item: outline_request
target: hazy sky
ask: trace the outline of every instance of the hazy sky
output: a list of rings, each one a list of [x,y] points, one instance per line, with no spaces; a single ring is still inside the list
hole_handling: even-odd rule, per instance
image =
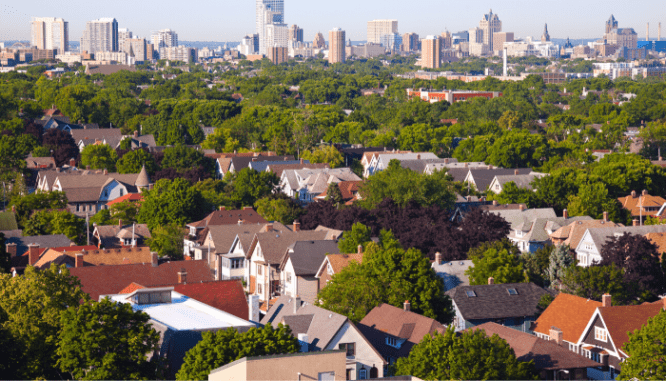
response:
[[[352,40],[366,40],[366,22],[375,19],[399,19],[399,33],[415,32],[421,35],[438,34],[447,29],[453,32],[473,28],[491,7],[503,22],[503,31],[514,32],[516,37],[541,36],[544,22],[548,23],[550,35],[554,38],[598,38],[604,33],[604,23],[612,12],[622,27],[633,27],[641,38],[645,38],[645,23],[650,22],[650,36],[657,37],[657,22],[663,22],[666,29],[666,9],[664,1],[650,0],[611,1],[605,0],[507,0],[497,1],[475,0],[420,0],[416,1],[394,0],[333,0],[323,1],[285,0],[285,21],[289,24],[296,24],[303,28],[305,40],[312,40],[317,31],[326,32],[335,27],[341,27]],[[109,1],[89,0],[65,0],[55,1],[33,0],[20,0],[0,5],[0,40],[30,40],[30,18],[34,16],[45,17],[61,17],[69,21],[70,41],[78,41],[87,21],[103,17],[116,17],[121,28],[128,28],[141,37],[148,37],[151,31],[169,28],[177,32],[180,40],[217,41],[239,41],[245,34],[255,32],[255,0],[232,1],[228,0],[209,1],[197,0],[118,0]]]

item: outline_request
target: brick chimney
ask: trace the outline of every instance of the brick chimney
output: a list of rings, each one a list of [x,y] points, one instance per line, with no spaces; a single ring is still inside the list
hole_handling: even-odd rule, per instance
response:
[[[489,277],[488,280],[488,285],[493,285],[494,283],[494,277]]]
[[[526,208],[525,205],[521,204],[520,206],[519,204],[519,210],[521,211],[525,211]]]
[[[631,195],[632,198],[636,198],[637,196],[636,191],[634,190],[632,190]]]
[[[178,282],[179,284],[183,284],[186,283],[187,279],[187,273],[185,269],[184,268],[180,268],[182,269],[177,273],[178,277]]]
[[[39,254],[40,246],[37,244],[30,244],[29,246],[28,244],[29,258],[29,265],[34,265],[39,259]]]
[[[493,200],[492,203],[493,206],[497,206],[498,205],[498,201],[497,200]]]
[[[219,211],[224,211],[225,210],[225,206],[220,206],[219,209]]]
[[[105,168],[103,171],[104,176],[105,175],[108,175],[108,170]]]
[[[138,138],[139,136],[139,132],[135,130],[133,134],[134,138]]]
[[[304,159],[302,158],[300,158],[300,164],[304,164]]]
[[[61,167],[56,167],[56,173],[61,173]]]
[[[444,164],[449,164],[449,158],[445,158],[444,160]]]
[[[151,263],[152,267],[156,267],[158,266],[158,262],[159,256],[157,252],[151,252]]]
[[[416,159],[419,160],[421,159],[421,155],[419,154],[418,153]]]
[[[608,222],[609,221],[608,217],[608,213],[609,212],[605,211],[603,213],[603,220],[604,222]]]
[[[123,224],[122,223],[122,219],[119,219],[118,224],[119,229],[122,229]]]
[[[270,223],[266,225],[266,231],[269,232],[273,231],[273,225],[274,224]]]
[[[70,167],[75,167],[76,165],[76,160],[73,158],[71,158],[69,162]]]
[[[568,211],[569,210],[565,209],[563,211],[563,217],[564,219],[568,219],[569,218]]]
[[[90,170],[90,165],[86,165],[86,170]]]
[[[81,253],[77,253],[75,256],[75,266],[76,268],[83,267],[83,259],[84,255]]]
[[[293,226],[293,231],[295,232],[299,232],[301,231],[300,226],[300,222],[296,221],[294,221]]]
[[[517,169],[514,170],[514,175],[519,175],[519,170]]]
[[[467,197],[466,195],[466,200],[467,202],[471,202],[472,201],[472,197],[468,195]]]
[[[610,294],[605,294],[603,295],[602,296],[602,307],[610,307],[612,304],[612,298]]]
[[[13,257],[17,256],[17,245],[14,243],[9,243],[7,244],[6,245],[6,252],[10,255],[8,256]]]
[[[409,301],[407,299],[404,303],[404,311],[410,312],[409,311],[411,310],[411,305]]]
[[[439,265],[442,263],[442,254],[440,252],[436,252],[435,257],[435,262],[438,266]]]
[[[632,222],[632,226],[636,227],[639,226],[639,220],[637,219],[633,219]]]
[[[357,254],[363,254],[363,247],[360,243],[357,247]]]
[[[647,190],[643,190],[642,192],[642,196],[648,196],[648,192]]]
[[[563,339],[563,331],[556,327],[552,326],[549,332],[550,340],[553,341],[558,345],[562,345],[564,340]]]
[[[252,210],[254,209],[250,206],[247,206],[243,207],[243,210]]]

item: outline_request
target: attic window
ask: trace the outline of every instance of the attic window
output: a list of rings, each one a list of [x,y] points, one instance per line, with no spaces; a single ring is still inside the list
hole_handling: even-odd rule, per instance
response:
[[[465,292],[468,297],[474,297],[478,296],[476,294],[473,290],[469,290]]]
[[[510,296],[511,295],[518,295],[518,293],[516,289],[514,288],[508,288],[507,290]]]

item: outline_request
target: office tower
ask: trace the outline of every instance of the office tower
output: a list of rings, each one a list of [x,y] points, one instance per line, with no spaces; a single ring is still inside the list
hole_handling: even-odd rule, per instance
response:
[[[340,63],[345,62],[345,32],[339,28],[335,28],[329,32],[329,52],[328,59],[329,63]]]
[[[487,44],[490,51],[493,51],[493,34],[502,31],[502,24],[497,15],[492,13],[492,8],[489,14],[484,15],[484,18],[480,22],[479,26],[483,31],[483,39],[482,43]]]
[[[154,46],[154,48],[158,50],[164,47],[178,47],[178,36],[176,32],[169,29],[164,29],[153,33],[151,37],[151,42]]]
[[[474,27],[476,28],[469,29],[469,37],[468,42],[473,43],[484,43],[484,30],[478,27]]]
[[[255,54],[257,50],[254,43],[256,39],[253,37],[258,35],[247,35],[242,39],[238,49],[239,49],[239,53],[244,55],[246,56],[250,55]]]
[[[34,46],[38,49],[48,49],[50,50],[57,49],[60,54],[69,51],[68,28],[68,23],[61,18],[45,17],[33,17],[31,23],[32,31],[31,35],[32,39],[32,46]]]
[[[322,33],[320,32],[318,32],[313,42],[313,48],[316,49],[323,49],[326,47],[326,43]]]
[[[287,62],[288,58],[288,49],[285,47],[270,47],[268,51],[267,57],[273,64],[278,65],[282,63]]]
[[[90,53],[103,52],[116,52],[119,50],[118,39],[118,23],[115,18],[103,18],[96,20],[87,22],[81,41],[81,51],[85,51]]]
[[[541,41],[544,42],[550,42],[550,36],[548,32],[547,25],[548,24],[545,24],[544,29],[543,36],[542,34]]]
[[[184,62],[188,64],[196,61],[198,54],[198,49],[189,47],[181,46],[176,46],[172,47],[162,47],[160,50],[160,59],[164,59],[170,61],[180,61]]]
[[[289,41],[302,42],[303,42],[303,29],[298,27],[297,25],[292,25],[289,30]]]
[[[132,38],[133,35],[131,31],[130,31],[126,28],[119,28],[118,31],[118,41],[119,51],[129,53],[129,50],[130,46],[126,44],[126,40],[127,41]]]
[[[381,43],[385,48],[391,51],[399,51],[401,47],[402,43],[402,36],[396,33],[392,33],[394,34],[387,34],[382,36]]]
[[[415,33],[407,33],[402,36],[402,50],[405,51],[416,51],[420,50],[420,42],[419,35]]]
[[[372,43],[381,43],[381,39],[383,35],[389,34],[393,34],[398,33],[398,20],[374,20],[367,23],[367,42]]]
[[[272,24],[284,24],[284,0],[256,0],[256,31],[259,37],[259,54],[267,54],[267,48],[269,45],[265,38],[266,30],[266,26]]]
[[[266,24],[264,31],[265,33],[264,38],[264,42],[267,55],[268,53],[268,49],[275,47],[287,47],[289,39],[289,27],[285,24]]]
[[[508,42],[513,42],[514,40],[514,33],[512,32],[498,32],[494,34],[493,39],[493,43],[494,51],[498,52],[503,50],[504,48],[504,44]]]
[[[636,49],[637,47],[638,36],[633,28],[618,28],[619,25],[612,14],[610,18],[606,23],[606,27],[607,33],[603,36],[608,45],[614,45],[619,48]]]
[[[440,39],[436,36],[427,36],[425,39],[421,40],[421,47],[422,53],[421,66],[424,68],[440,68],[440,59],[441,43]]]

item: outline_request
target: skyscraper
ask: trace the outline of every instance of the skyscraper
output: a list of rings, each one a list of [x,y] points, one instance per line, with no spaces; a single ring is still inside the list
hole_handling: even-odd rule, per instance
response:
[[[338,63],[345,62],[345,42],[346,38],[345,36],[345,32],[339,28],[335,28],[329,32],[329,50],[328,59],[329,63]]]
[[[159,48],[168,47],[178,47],[178,36],[176,32],[169,29],[164,29],[153,33],[151,37],[151,41],[155,48],[159,50]]]
[[[493,36],[495,32],[502,32],[502,23],[496,14],[493,15],[492,8],[488,14],[484,15],[484,17],[479,24],[479,28],[483,30],[483,43],[488,45],[489,50],[493,52]],[[471,41],[471,37],[470,35],[470,43]]]
[[[61,18],[45,17],[33,17],[31,24],[31,36],[32,46],[34,46],[38,49],[57,49],[59,54],[69,51],[68,28],[68,23]]]
[[[126,52],[124,53],[129,53],[130,47],[126,42],[127,41],[131,39],[133,35],[131,31],[130,31],[126,28],[119,28],[118,31],[118,41],[119,51]]]
[[[301,28],[296,25],[292,25],[289,30],[289,40],[292,41],[299,42],[303,42],[303,29]]]
[[[87,22],[86,26],[81,39],[81,51],[86,51],[90,53],[103,52],[116,52],[119,50],[118,39],[118,23],[115,18],[102,18],[97,20]]]
[[[394,34],[398,33],[398,20],[374,20],[368,22],[367,27],[367,42],[380,44],[383,35],[390,34]]]
[[[420,42],[419,35],[415,33],[407,33],[402,36],[402,50],[405,51],[415,51],[420,50]]]
[[[427,36],[425,39],[421,40],[422,57],[421,62],[421,66],[424,68],[440,68],[440,57],[441,43],[440,39],[436,36]]]
[[[313,42],[313,48],[318,49],[322,49],[326,47],[325,39],[324,38],[322,33],[320,32],[318,32]]]
[[[284,24],[284,0],[256,0],[256,31],[259,36],[259,54],[267,54],[267,48],[270,44],[266,38],[266,26],[272,24]]]

